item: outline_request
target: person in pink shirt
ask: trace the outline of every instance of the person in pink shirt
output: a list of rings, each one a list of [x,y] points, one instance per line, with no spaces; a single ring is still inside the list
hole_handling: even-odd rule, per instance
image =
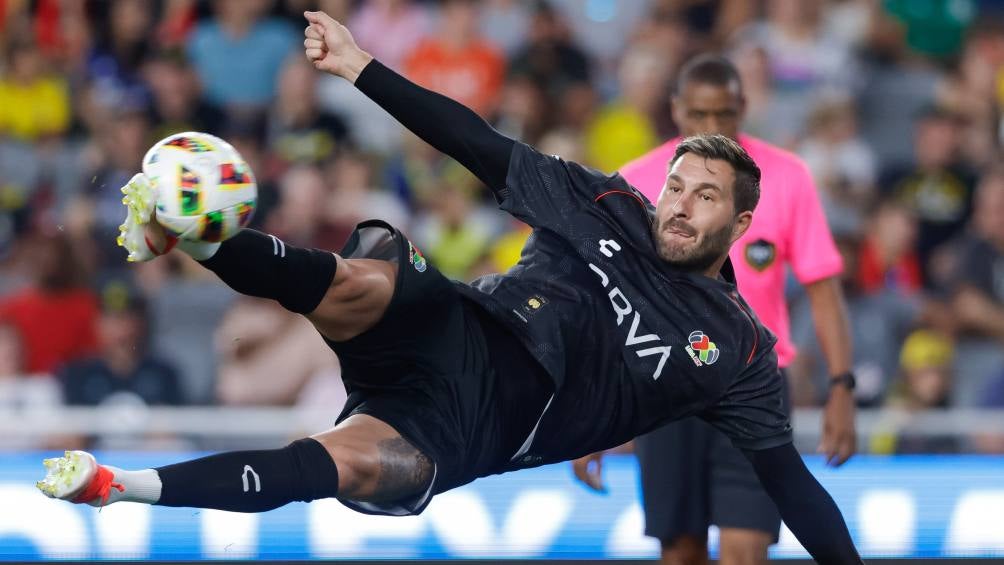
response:
[[[721,57],[701,55],[682,67],[672,101],[672,115],[683,137],[703,133],[720,133],[737,140],[762,170],[761,198],[748,231],[732,247],[730,255],[741,293],[764,324],[779,338],[775,348],[781,370],[791,364],[796,352],[790,338],[788,313],[784,296],[785,266],[789,265],[809,296],[817,333],[832,376],[829,398],[824,413],[822,440],[819,447],[830,465],[839,466],[852,456],[856,448],[850,332],[839,277],[843,267],[807,166],[796,155],[739,132],[745,104],[739,73],[731,63]],[[647,534],[661,541],[664,565],[707,564],[707,534],[710,523],[720,528],[720,563],[727,565],[767,563],[768,547],[778,539],[781,520],[775,507],[761,487],[749,463],[723,435],[695,417],[673,423],[639,438],[634,442],[641,470]],[[652,202],[658,201],[666,182],[667,167],[681,138],[677,137],[622,167],[620,173]],[[576,475],[592,488],[602,489],[599,453],[575,461]]]

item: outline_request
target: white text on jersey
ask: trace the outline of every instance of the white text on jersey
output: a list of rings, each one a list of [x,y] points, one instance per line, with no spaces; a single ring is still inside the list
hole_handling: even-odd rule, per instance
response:
[[[617,326],[621,325],[629,315],[633,314],[630,328],[625,341],[625,347],[631,347],[650,342],[662,343],[658,335],[654,334],[637,335],[638,329],[641,323],[641,314],[633,308],[630,302],[619,287],[613,286],[608,293],[608,297],[617,317]],[[639,358],[659,354],[660,358],[652,376],[655,381],[660,377],[673,346],[657,346],[634,351]],[[614,253],[621,250],[621,246],[615,240],[599,240],[601,254],[612,258]],[[588,267],[599,276],[603,287],[607,289],[611,282],[605,272],[594,264],[589,263]]]

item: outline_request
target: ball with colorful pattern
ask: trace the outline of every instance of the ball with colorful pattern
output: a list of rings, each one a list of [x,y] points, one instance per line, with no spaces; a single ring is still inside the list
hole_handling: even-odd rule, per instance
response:
[[[218,137],[203,132],[184,132],[171,135],[154,144],[143,159],[142,169],[157,193],[156,220],[178,238],[191,241],[218,242],[233,236],[250,221],[257,203],[257,185],[254,175],[243,158],[233,146]]]

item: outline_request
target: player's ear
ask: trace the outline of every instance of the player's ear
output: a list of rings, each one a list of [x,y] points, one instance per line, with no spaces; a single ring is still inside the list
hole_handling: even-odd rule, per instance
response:
[[[745,234],[751,224],[753,216],[752,212],[747,210],[738,214],[733,225],[733,231],[731,239],[732,244]]]

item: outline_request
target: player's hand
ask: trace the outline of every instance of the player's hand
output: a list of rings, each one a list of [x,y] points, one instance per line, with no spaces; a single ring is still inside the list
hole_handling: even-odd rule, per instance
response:
[[[593,490],[602,493],[606,493],[607,489],[603,482],[602,472],[603,452],[597,452],[575,460],[572,463],[574,474],[577,479]]]
[[[857,440],[855,426],[855,405],[852,391],[841,385],[836,385],[831,388],[828,400],[824,408],[822,438],[817,451],[825,456],[827,464],[834,467],[842,465],[855,453]]]
[[[373,59],[370,55],[358,47],[353,37],[347,28],[324,12],[314,12],[308,11],[303,13],[309,24],[305,30],[304,48],[306,57],[318,69],[345,78],[354,83],[360,72]]]

